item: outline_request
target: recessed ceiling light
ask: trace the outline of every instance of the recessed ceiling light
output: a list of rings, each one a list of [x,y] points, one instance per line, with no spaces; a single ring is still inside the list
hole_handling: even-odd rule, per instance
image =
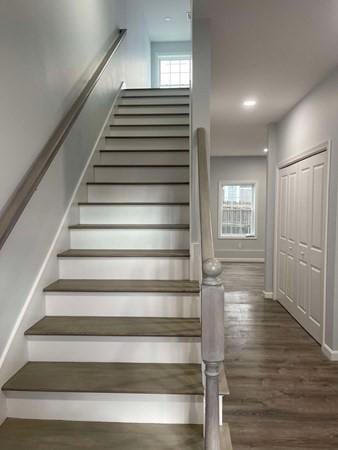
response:
[[[164,21],[167,22],[171,22],[172,21],[172,17],[166,16],[168,17],[164,17]]]
[[[251,98],[249,99],[244,100],[242,104],[244,108],[254,108],[257,104],[257,100]]]
[[[269,151],[269,149],[268,148],[264,148],[263,152],[266,153],[270,152]]]

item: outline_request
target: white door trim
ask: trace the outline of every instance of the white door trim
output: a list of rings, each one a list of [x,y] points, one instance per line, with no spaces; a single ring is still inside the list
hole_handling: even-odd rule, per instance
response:
[[[324,261],[323,305],[323,315],[322,338],[322,348],[323,352],[327,357],[327,352],[323,351],[328,347],[325,341],[326,329],[326,303],[327,297],[326,293],[327,271],[327,258],[328,236],[328,212],[329,190],[331,171],[331,157],[332,139],[328,137],[328,139],[300,153],[282,161],[276,166],[276,182],[275,205],[275,216],[274,239],[274,254],[273,295],[274,300],[277,300],[277,284],[278,262],[277,254],[278,244],[278,231],[279,223],[278,219],[279,203],[279,193],[280,189],[279,176],[279,171],[288,166],[303,160],[320,153],[327,152],[327,172],[326,195],[326,205],[325,228],[325,238]]]
[[[331,146],[331,139],[327,139],[327,140],[298,154],[288,158],[278,163],[278,169],[281,169],[288,166],[300,161],[306,159],[311,156],[327,151],[328,152],[328,156],[330,156]]]

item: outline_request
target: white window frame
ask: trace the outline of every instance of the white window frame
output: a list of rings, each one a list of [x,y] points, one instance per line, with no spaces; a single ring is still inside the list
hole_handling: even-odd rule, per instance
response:
[[[222,180],[219,181],[218,198],[218,239],[223,240],[257,240],[258,233],[257,226],[258,228],[258,223],[257,219],[258,215],[258,183],[254,181],[227,181]],[[254,208],[254,234],[250,235],[229,235],[224,235],[222,229],[223,221],[222,223],[223,211],[223,187],[232,185],[246,185],[254,187],[254,202],[253,200]]]
[[[192,76],[192,56],[187,54],[158,54],[157,57],[157,83],[159,88],[164,89],[174,89],[178,87],[174,86],[166,86],[162,87],[161,84],[161,61],[164,60],[190,60],[190,65],[191,63],[190,70],[190,81],[189,85],[186,86],[186,88],[191,88]]]

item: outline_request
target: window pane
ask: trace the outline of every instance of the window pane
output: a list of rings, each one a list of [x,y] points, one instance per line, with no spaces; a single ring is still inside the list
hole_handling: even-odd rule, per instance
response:
[[[181,72],[189,73],[190,71],[190,65],[189,61],[185,60],[182,60],[181,63]]]
[[[179,85],[180,83],[180,74],[178,73],[172,73],[171,76],[171,85]]]
[[[162,74],[161,77],[161,85],[170,85],[170,74]]]
[[[161,63],[161,73],[165,73],[163,72],[169,73],[170,71],[170,62],[166,60],[162,60]]]
[[[171,73],[175,73],[179,74],[180,72],[180,65],[178,61],[172,61],[171,64]]]
[[[223,197],[221,216],[221,231],[223,237],[232,236],[255,236],[255,185],[251,184],[244,184],[242,185],[222,185],[222,199]]]
[[[181,84],[184,85],[189,85],[190,81],[190,75],[188,74],[181,74]]]
[[[160,87],[189,87],[191,79],[191,60],[187,59],[167,58],[169,59],[160,59]]]

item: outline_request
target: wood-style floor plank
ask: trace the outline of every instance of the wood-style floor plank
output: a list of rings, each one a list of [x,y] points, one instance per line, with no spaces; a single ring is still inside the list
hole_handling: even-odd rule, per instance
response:
[[[338,364],[330,362],[323,356],[320,347],[280,304],[271,300],[265,300],[262,295],[264,275],[264,264],[224,264],[223,278],[226,292],[225,297],[225,344],[226,348],[225,365],[230,391],[230,395],[225,398],[223,411],[224,421],[229,423],[234,450],[338,450]]]

